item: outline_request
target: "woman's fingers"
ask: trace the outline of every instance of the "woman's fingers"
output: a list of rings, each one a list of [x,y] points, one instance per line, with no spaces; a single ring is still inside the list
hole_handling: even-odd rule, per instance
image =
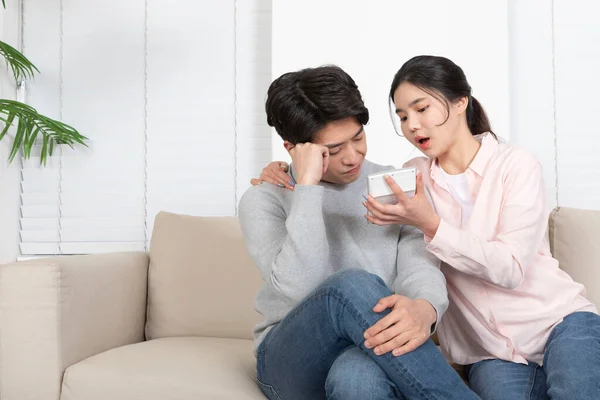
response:
[[[370,223],[375,224],[380,226],[384,226],[398,224],[403,224],[403,222],[402,221],[392,220],[385,220],[379,219],[367,214],[365,217]]]
[[[289,168],[288,163],[275,161],[268,164],[262,171],[260,177],[259,181],[270,183],[286,189],[293,190],[295,185],[293,181],[290,177],[286,172]]]
[[[366,205],[367,209],[370,213],[371,216],[377,219],[384,221],[394,221],[398,220],[398,216],[396,215],[392,215],[384,213],[374,208],[370,207]]]
[[[289,176],[285,175],[285,178],[281,177],[282,176],[265,175],[261,175],[261,178],[262,182],[270,183],[278,186],[282,188],[285,188],[290,190],[294,190],[294,186],[293,182],[289,179]]]
[[[401,209],[402,211],[402,206],[399,204],[393,204],[395,205],[381,203],[371,196],[366,196],[367,200],[364,205],[371,211],[376,211],[383,215],[393,215],[398,214]]]
[[[367,202],[364,202],[365,206],[369,212],[365,217],[371,222],[380,225],[398,223],[403,223],[404,220],[399,216],[395,214],[392,215],[384,213],[374,208]]]
[[[387,175],[385,175],[384,178],[385,181],[388,186],[392,191],[396,197],[399,203],[407,200],[408,198],[404,192],[400,187],[395,181],[394,179]]]

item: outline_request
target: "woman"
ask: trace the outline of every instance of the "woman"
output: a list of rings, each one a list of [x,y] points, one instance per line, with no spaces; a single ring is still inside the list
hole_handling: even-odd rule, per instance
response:
[[[410,160],[405,166],[418,167],[416,196],[409,199],[391,179],[386,179],[398,199],[397,205],[383,205],[370,196],[365,203],[368,221],[379,225],[404,224],[415,226],[423,231],[428,250],[441,260],[448,287],[450,306],[438,328],[441,349],[451,361],[466,366],[470,387],[484,399],[520,399],[524,398],[583,399],[600,399],[600,318],[594,305],[585,298],[585,289],[560,269],[557,260],[552,257],[545,235],[548,211],[540,163],[528,152],[499,141],[491,130],[485,111],[471,93],[471,88],[461,68],[445,57],[418,56],[405,63],[395,76],[389,93],[403,135],[426,156]],[[280,163],[274,163],[260,176],[269,182],[276,178]],[[369,342],[386,350],[385,339],[376,334]]]

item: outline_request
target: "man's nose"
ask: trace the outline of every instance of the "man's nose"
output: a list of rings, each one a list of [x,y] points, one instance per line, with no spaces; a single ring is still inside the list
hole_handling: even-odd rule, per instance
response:
[[[344,153],[344,155],[342,159],[342,163],[346,165],[352,165],[356,164],[359,160],[360,156],[358,152],[353,146],[349,146],[347,150]]]

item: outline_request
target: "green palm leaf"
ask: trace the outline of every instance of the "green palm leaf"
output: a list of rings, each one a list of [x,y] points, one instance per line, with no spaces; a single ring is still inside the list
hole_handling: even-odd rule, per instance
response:
[[[71,147],[76,144],[87,146],[86,142],[87,138],[79,133],[76,129],[59,121],[54,120],[40,114],[32,107],[22,103],[10,100],[0,99],[0,119],[5,125],[2,131],[0,131],[0,142],[7,134],[10,127],[16,124],[15,136],[9,158],[9,163],[12,162],[20,150],[23,149],[23,155],[26,159],[30,157],[35,144],[40,142],[39,137],[41,133],[41,151],[40,162],[45,165],[48,157],[52,155],[55,145],[60,144],[65,144]]]
[[[34,64],[16,49],[6,43],[0,41],[0,54],[5,58],[13,73],[15,80],[19,81],[23,79],[32,78],[35,72],[39,72],[39,71]]]
[[[41,143],[40,163],[45,165],[48,157],[52,155],[56,145],[65,144],[71,147],[76,144],[87,146],[86,142],[87,138],[72,127],[59,121],[54,120],[38,113],[34,108],[16,101],[0,99],[0,126],[4,125],[0,133],[0,141],[7,135],[11,127],[16,127],[14,140],[9,157],[9,163],[13,161],[22,148],[24,158],[30,158],[35,145]],[[0,55],[5,58],[12,71],[14,77],[17,82],[33,77],[35,73],[39,71],[34,64],[16,49],[0,40]],[[5,0],[1,0],[3,8],[6,8]]]

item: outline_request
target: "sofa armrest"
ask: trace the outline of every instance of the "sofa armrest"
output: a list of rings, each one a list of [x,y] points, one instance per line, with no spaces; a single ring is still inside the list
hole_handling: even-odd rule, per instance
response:
[[[5,400],[59,400],[62,378],[66,368],[84,359],[112,348],[143,341],[145,320],[147,291],[148,255],[143,252],[130,252],[95,255],[55,257],[0,266],[0,399]]]

